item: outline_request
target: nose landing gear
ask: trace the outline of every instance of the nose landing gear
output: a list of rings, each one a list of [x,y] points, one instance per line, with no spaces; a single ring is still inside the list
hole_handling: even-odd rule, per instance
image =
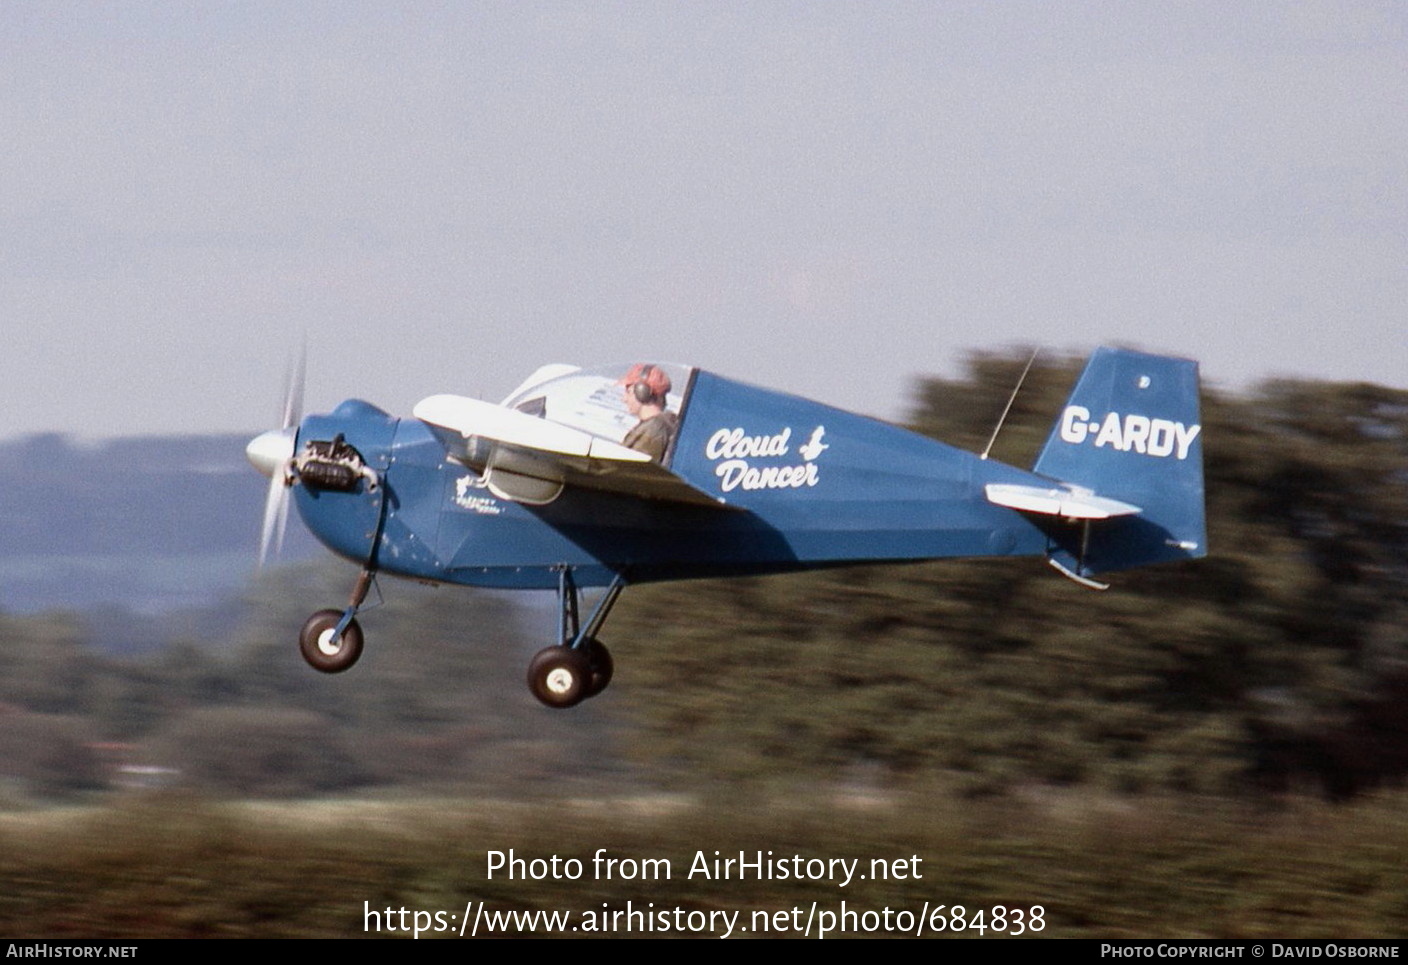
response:
[[[344,612],[332,609],[325,609],[312,614],[300,632],[299,639],[300,650],[306,662],[315,669],[325,673],[339,673],[349,669],[358,661],[363,648],[363,636],[359,623],[353,618],[339,633],[337,629]]]
[[[299,635],[300,652],[307,663],[318,671],[330,674],[343,672],[351,668],[362,655],[364,637],[355,615],[366,597],[374,579],[374,570],[364,568],[359,576],[347,608],[341,611],[333,609],[320,610],[310,616]]]

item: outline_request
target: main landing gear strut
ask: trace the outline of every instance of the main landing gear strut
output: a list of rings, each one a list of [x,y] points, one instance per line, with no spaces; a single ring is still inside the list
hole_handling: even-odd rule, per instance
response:
[[[585,625],[580,623],[579,610],[580,593],[569,567],[559,570],[559,644],[539,651],[529,664],[527,675],[528,688],[544,705],[563,710],[602,692],[611,681],[614,668],[612,657],[597,636],[626,582],[618,574],[602,596]],[[299,636],[301,655],[314,668],[325,673],[339,673],[350,669],[362,654],[364,637],[355,616],[372,587],[376,570],[369,567],[362,569],[345,610],[323,609],[310,616]]]
[[[527,678],[529,689],[543,704],[556,709],[565,709],[602,692],[611,681],[614,665],[609,651],[596,637],[620,594],[625,582],[620,575],[615,577],[584,626],[579,623],[579,592],[569,568],[563,568],[559,573],[559,645],[548,647],[538,652],[529,664]]]

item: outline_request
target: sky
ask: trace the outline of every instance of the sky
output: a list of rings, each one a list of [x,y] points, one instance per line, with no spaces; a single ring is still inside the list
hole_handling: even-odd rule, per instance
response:
[[[1071,353],[1114,342],[1200,359],[1206,382],[1237,391],[1276,376],[1408,384],[1408,8],[1396,2],[808,2],[50,2],[0,3],[0,437],[55,431],[83,438],[257,430],[277,423],[290,359],[307,343],[309,410],[359,396],[403,415],[422,397],[448,391],[497,400],[543,362],[681,361],[893,420],[905,416],[915,376],[958,374],[968,352],[1026,345]]]

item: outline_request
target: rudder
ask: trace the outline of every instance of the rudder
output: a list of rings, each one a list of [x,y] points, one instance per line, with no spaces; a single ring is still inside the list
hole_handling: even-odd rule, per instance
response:
[[[1054,528],[1049,556],[1057,566],[1081,577],[1153,563],[1206,556],[1206,533],[1198,367],[1195,361],[1102,347],[1092,355],[1062,411],[1034,467],[1035,472],[1141,508],[1139,515]]]

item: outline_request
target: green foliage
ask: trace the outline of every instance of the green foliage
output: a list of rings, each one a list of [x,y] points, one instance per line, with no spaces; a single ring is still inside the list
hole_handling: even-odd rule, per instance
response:
[[[213,707],[184,713],[151,741],[151,760],[162,766],[180,769],[183,781],[221,794],[285,797],[331,792],[365,783],[366,777],[331,720],[304,710],[257,707]]]
[[[280,568],[255,585],[234,619],[207,614],[186,639],[141,659],[115,659],[89,644],[73,622],[61,617],[2,617],[9,645],[0,651],[0,711],[10,723],[8,738],[0,736],[0,771],[31,795],[60,796],[129,782],[117,769],[125,765],[166,768],[156,780],[234,796],[287,796],[391,784],[514,789],[612,770],[611,732],[606,716],[592,708],[561,716],[536,704],[522,683],[534,636],[521,628],[521,611],[501,593],[439,590],[393,581],[386,588],[387,602],[362,614],[370,641],[362,661],[352,673],[327,676],[312,671],[297,654],[296,633],[310,611],[345,601],[356,571],[331,560],[317,566]]]
[[[759,778],[792,768],[841,782],[860,772],[881,783],[954,773],[967,794],[1007,793],[1024,786],[1085,784],[1125,792],[1245,791],[1253,778],[1275,788],[1311,784],[1342,794],[1408,773],[1408,733],[1376,710],[1408,687],[1403,621],[1408,592],[1408,394],[1370,386],[1277,382],[1244,399],[1205,390],[1203,410],[1211,557],[1201,562],[1119,574],[1111,592],[1092,595],[1030,560],[938,563],[632,590],[612,620],[614,637],[652,640],[652,646],[619,655],[638,732],[632,746],[642,760],[681,779],[718,772]],[[919,388],[914,427],[965,448],[982,450],[1026,361],[1025,355],[974,355],[962,380],[926,380]],[[1077,363],[1062,358],[1034,366],[993,449],[993,458],[1031,465],[1075,377]]]
[[[0,638],[6,645],[0,647],[0,701],[11,703],[39,713],[64,714],[86,713],[94,679],[88,672],[90,655],[76,621],[64,614],[26,618],[0,614]]]
[[[564,714],[540,708],[523,688],[523,666],[556,631],[552,612],[522,609],[523,598],[386,581],[386,604],[362,612],[368,651],[354,672],[328,677],[309,670],[296,653],[295,634],[310,611],[343,603],[356,572],[336,562],[271,570],[231,612],[198,614],[177,643],[140,659],[112,659],[69,615],[0,616],[0,707],[9,730],[0,743],[0,774],[21,791],[68,797],[112,782],[117,763],[169,765],[184,783],[231,795],[281,795],[397,785],[525,790],[570,781],[718,786],[809,781],[865,790],[937,781],[965,796],[991,798],[1053,787],[1128,793],[1249,793],[1314,788],[1341,799],[1408,774],[1408,732],[1398,711],[1408,695],[1408,394],[1374,386],[1280,381],[1243,396],[1203,393],[1210,558],[1194,563],[1118,574],[1111,592],[1091,594],[1032,560],[965,561],[833,571],[794,576],[630,588],[604,633],[617,659],[617,680],[606,694]],[[911,422],[920,430],[969,449],[983,449],[1028,355],[974,354],[963,377],[921,382]],[[1033,367],[993,448],[993,457],[1021,466],[1032,464],[1077,373],[1076,359],[1046,358]]]
[[[860,934],[861,914],[963,905],[971,923],[978,908],[1043,906],[1041,938],[1272,938],[1395,937],[1401,934],[1408,870],[1400,858],[1408,844],[1402,795],[1371,798],[1340,808],[1302,802],[1277,812],[1255,811],[1225,799],[1114,798],[1084,791],[1050,792],[973,808],[931,785],[885,801],[839,804],[800,786],[704,804],[672,798],[567,800],[544,795],[522,805],[482,799],[391,802],[322,801],[226,806],[183,795],[124,800],[114,807],[0,815],[0,930],[17,937],[406,937],[398,911],[461,914],[469,903],[485,903],[487,911],[571,911],[578,925],[584,912],[644,907],[724,910],[756,934],[755,914],[801,909],[837,913],[843,900],[853,914],[839,933]],[[696,853],[858,859],[908,860],[906,878],[856,880],[842,890],[832,881],[688,877]],[[579,859],[586,870],[580,880],[489,877],[487,852],[493,849],[531,858]],[[593,875],[591,861],[599,847],[611,858],[668,859],[671,873],[643,881]],[[397,932],[387,931],[385,914],[368,929],[367,910],[395,912]]]
[[[60,715],[23,713],[12,707],[0,716],[0,777],[23,782],[35,793],[48,798],[63,799],[104,787],[105,781],[100,759],[93,746],[88,722],[81,718]]]

